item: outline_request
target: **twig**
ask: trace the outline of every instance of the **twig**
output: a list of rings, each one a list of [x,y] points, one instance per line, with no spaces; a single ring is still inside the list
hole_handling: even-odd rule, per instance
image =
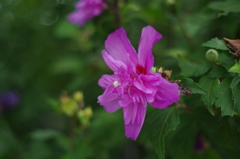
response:
[[[105,2],[108,6],[110,11],[113,15],[115,20],[115,26],[113,27],[117,28],[115,29],[120,28],[121,24],[121,18],[119,8],[118,6],[119,0],[114,0],[114,2],[112,3],[108,0],[104,0]]]

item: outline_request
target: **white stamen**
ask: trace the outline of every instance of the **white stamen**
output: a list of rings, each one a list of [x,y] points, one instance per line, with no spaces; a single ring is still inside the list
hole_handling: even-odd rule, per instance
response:
[[[114,87],[117,87],[121,85],[118,81],[114,81],[113,83]]]

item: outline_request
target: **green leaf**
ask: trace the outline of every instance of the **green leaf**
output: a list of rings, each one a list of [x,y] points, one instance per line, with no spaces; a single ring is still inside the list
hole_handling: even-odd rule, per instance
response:
[[[226,15],[230,12],[231,12],[235,13],[240,12],[240,2],[237,0],[226,0],[228,1],[214,2],[211,3],[207,6],[210,8],[216,10],[223,11],[224,13],[224,15]]]
[[[189,88],[192,92],[192,93],[199,94],[207,94],[207,91],[201,87],[201,86],[194,82],[193,81],[192,79],[184,77],[183,75],[179,75],[174,79],[180,80],[182,85],[185,87]]]
[[[148,131],[150,138],[151,141],[154,147],[154,149],[158,155],[160,159],[165,159],[165,144],[164,139],[167,134],[171,131],[175,130],[179,123],[180,123],[178,110],[174,107],[172,107],[165,109],[161,109],[154,112],[147,118],[146,122],[147,128],[148,126]]]
[[[210,69],[210,65],[209,64],[199,63],[191,63],[186,59],[179,55],[178,58],[179,64],[178,62],[180,69],[181,67],[181,74],[187,77],[194,76],[199,76],[204,74]]]
[[[206,136],[208,141],[211,141],[212,148],[213,148],[218,151],[218,152],[223,157],[217,158],[216,159],[223,159],[227,158],[232,159],[237,159],[239,158],[239,154],[240,146],[239,147],[240,141],[239,143],[240,139],[238,128],[239,130],[239,116],[217,118],[209,114],[204,111],[199,110],[193,114],[196,119],[198,122],[197,124],[202,132],[204,132],[204,136]],[[215,159],[214,157],[209,157],[211,158],[206,158],[209,159]],[[201,159],[203,159],[202,156]]]
[[[66,21],[68,20],[63,19],[65,20],[60,21],[56,27],[55,31],[55,35],[59,38],[74,38],[78,35],[79,35],[80,32],[78,27],[77,26],[72,24],[68,22]]]
[[[239,99],[240,95],[240,78],[239,76],[235,76],[237,77],[234,77],[230,86],[231,90],[232,90],[232,94],[233,94],[232,98],[234,101],[235,110],[240,114],[240,97]]]
[[[193,115],[192,114],[182,113],[180,116],[181,124],[177,127],[175,131],[170,132],[166,137],[166,145],[168,154],[171,155],[171,159],[179,159],[179,156],[184,159],[191,159],[188,157],[190,152],[192,152],[196,138],[198,131],[198,125],[197,125]],[[173,144],[173,143],[177,143],[178,144]]]
[[[235,61],[234,56],[233,56],[229,53],[219,53],[219,57],[218,62],[220,62],[220,64],[226,68],[228,71],[235,63]]]
[[[227,77],[231,76],[231,73],[228,72],[226,68],[220,65],[219,65],[215,67],[211,70],[209,75],[211,76],[209,77],[216,78],[223,77]]]
[[[234,104],[232,98],[232,92],[230,87],[231,81],[232,83],[232,78],[225,78],[220,85],[219,92],[219,97],[216,101],[215,103],[216,107],[220,107],[221,109],[221,115],[223,116],[227,115],[232,116],[235,114]]]
[[[50,129],[38,129],[40,130],[36,130],[31,133],[31,135],[32,139],[37,140],[39,140],[44,141],[55,137],[60,135],[62,134],[57,131]]]
[[[201,45],[204,46],[217,49],[222,50],[228,50],[227,46],[226,46],[224,41],[219,39],[216,37],[212,39],[211,40],[206,42]]]
[[[214,78],[211,78],[207,75],[203,76],[200,80],[199,83],[203,88],[207,90],[208,94],[203,94],[201,98],[204,103],[207,107],[209,111],[213,116],[214,114],[212,106],[214,103],[216,99],[217,98],[218,98],[219,83],[218,79]]]
[[[231,67],[228,71],[231,72],[236,73],[240,73],[240,64],[239,63],[235,63],[235,65]]]

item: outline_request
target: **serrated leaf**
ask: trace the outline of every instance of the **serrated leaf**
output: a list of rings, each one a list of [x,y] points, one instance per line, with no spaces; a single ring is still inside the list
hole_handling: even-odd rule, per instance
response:
[[[221,115],[223,116],[227,115],[229,116],[233,116],[235,113],[234,104],[232,98],[232,92],[230,87],[231,81],[232,83],[232,78],[225,78],[220,85],[219,92],[219,97],[216,101],[215,103],[216,107],[220,107],[221,109]]]
[[[232,98],[234,101],[235,110],[240,114],[240,97],[239,99],[240,95],[240,76],[235,76],[237,77],[234,77],[230,86],[231,90],[232,90],[232,94],[233,94]]]
[[[235,63],[235,61],[234,56],[233,56],[229,53],[219,53],[219,57],[218,62],[220,62],[220,64],[226,68],[228,71]]]
[[[207,75],[203,76],[200,80],[199,83],[202,87],[203,89],[207,90],[208,94],[203,94],[201,98],[204,103],[207,107],[209,111],[213,116],[214,114],[212,106],[214,103],[216,99],[217,98],[218,98],[219,83],[218,79],[214,78],[211,78]]]
[[[224,13],[224,15],[226,15],[230,12],[231,12],[235,13],[240,12],[240,2],[237,0],[226,0],[228,1],[217,2],[213,2],[208,5],[209,8],[216,10],[223,11]]]
[[[219,39],[216,37],[212,39],[211,40],[206,42],[201,45],[204,46],[217,49],[222,50],[228,50],[227,46],[226,46],[224,41]]]
[[[180,80],[182,85],[185,87],[189,88],[192,92],[192,93],[199,94],[207,94],[207,91],[200,86],[200,85],[194,82],[193,81],[192,79],[184,77],[183,75],[179,75],[174,79]]]
[[[240,64],[239,63],[235,63],[235,65],[231,67],[228,71],[231,72],[236,73],[240,73]]]
[[[165,146],[164,139],[167,134],[171,131],[175,130],[178,125],[180,122],[178,110],[175,107],[171,107],[166,109],[161,109],[154,112],[148,117],[146,121],[146,125],[148,126],[148,132],[155,151],[158,155],[160,159],[165,159]]]
[[[210,69],[210,65],[209,64],[199,63],[201,64],[197,63],[192,63],[190,62],[186,59],[181,56],[178,56],[179,66],[181,69],[181,74],[187,77],[194,76],[199,76],[204,74]]]
[[[215,67],[211,70],[209,75],[211,76],[209,77],[216,78],[223,77],[227,77],[231,76],[231,73],[228,72],[226,68],[220,65],[219,65]]]
[[[181,124],[177,127],[175,131],[170,132],[166,137],[166,145],[168,154],[172,156],[170,157],[173,159],[179,159],[179,157],[180,155],[182,159],[191,159],[188,157],[190,152],[192,152],[196,138],[198,132],[198,128],[197,124],[192,124],[197,122],[194,120],[194,116],[191,114],[182,113],[180,116]],[[177,143],[178,144],[173,144],[173,143]]]

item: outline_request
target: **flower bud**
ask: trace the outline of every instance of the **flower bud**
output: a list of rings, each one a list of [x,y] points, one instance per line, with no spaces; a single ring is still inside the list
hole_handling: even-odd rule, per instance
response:
[[[73,99],[77,101],[78,102],[82,102],[83,100],[83,93],[79,91],[76,91],[73,95]]]
[[[216,62],[218,59],[218,52],[214,49],[209,49],[206,53],[206,57],[208,61],[212,62]]]
[[[87,106],[85,109],[79,110],[78,115],[78,117],[84,127],[87,127],[85,126],[89,125],[90,121],[90,117],[91,118],[93,114],[92,109],[90,106]]]
[[[151,70],[152,73],[156,73],[157,69],[156,71],[156,67],[152,67]]]
[[[62,105],[61,108],[62,112],[69,116],[73,116],[75,113],[76,112],[78,111],[78,106],[75,101],[71,100],[69,102]]]

